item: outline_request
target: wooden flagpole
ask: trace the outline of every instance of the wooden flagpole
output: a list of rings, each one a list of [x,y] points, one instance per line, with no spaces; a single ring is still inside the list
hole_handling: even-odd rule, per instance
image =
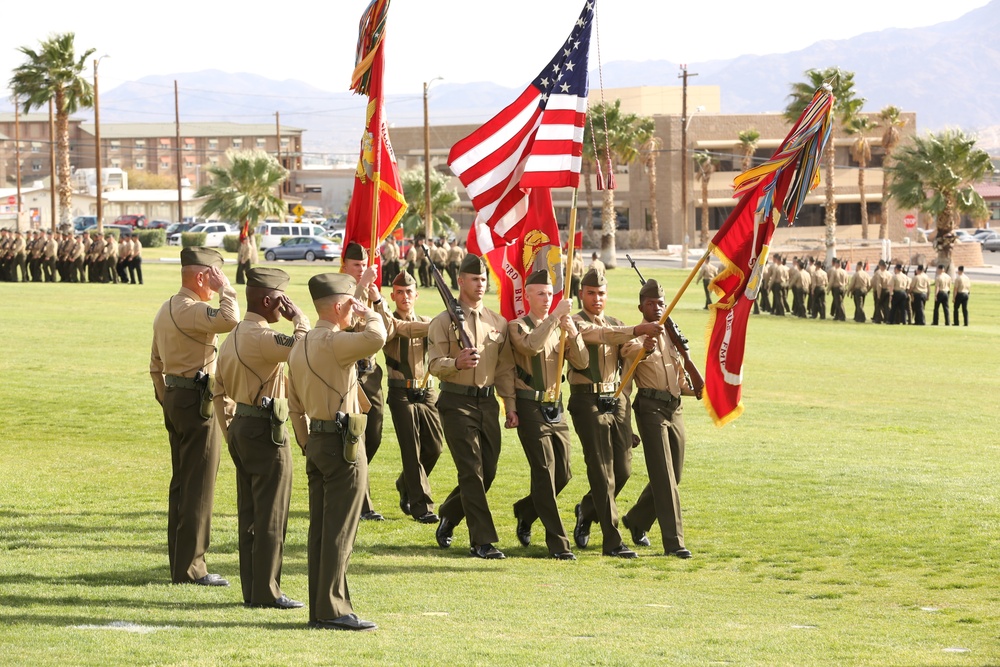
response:
[[[670,303],[666,308],[659,321],[660,326],[664,326],[672,311],[711,253],[711,243],[710,246],[701,258],[696,264]],[[615,393],[616,398],[620,396],[629,382],[630,382],[639,364],[645,357],[644,349],[634,360],[621,382],[619,387]]]
[[[568,247],[563,287],[563,299],[570,299],[570,286],[572,275],[572,267],[575,248],[575,240],[577,213],[578,187],[573,190],[572,206],[570,214]],[[546,402],[556,402],[559,398],[565,358],[566,341],[567,335],[565,330],[561,330],[557,370],[557,375],[554,381],[554,385],[547,390],[545,397]]]

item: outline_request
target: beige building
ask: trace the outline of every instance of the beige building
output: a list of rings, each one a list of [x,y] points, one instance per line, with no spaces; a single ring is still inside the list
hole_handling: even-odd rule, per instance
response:
[[[709,180],[709,229],[717,230],[736,203],[731,197],[732,180],[740,173],[742,154],[737,134],[752,127],[761,134],[754,160],[758,164],[770,157],[791,128],[781,114],[720,114],[718,86],[688,86],[687,156],[698,150],[709,151],[716,162],[716,171]],[[602,95],[607,103],[621,98],[623,111],[652,116],[662,145],[656,160],[657,180],[656,196],[660,246],[683,244],[685,236],[681,183],[681,86],[608,89]],[[637,163],[621,168],[616,175],[615,201],[619,230],[633,233],[619,235],[618,247],[628,248],[630,242],[639,245],[651,229],[649,180],[642,167]],[[836,163],[835,179],[838,225],[860,225],[858,166],[851,158],[849,147],[854,138],[835,131]],[[882,182],[880,130],[870,134],[873,157],[865,173],[865,189],[871,225],[877,225],[882,214],[881,200]],[[423,168],[423,127],[392,128],[391,138],[401,169]],[[431,167],[450,174],[446,161],[451,146],[480,125],[431,126]],[[696,245],[702,193],[692,160],[688,171],[687,240]],[[578,204],[578,224],[584,229],[599,229],[602,192],[598,192],[591,176],[594,204],[589,217],[585,184],[581,183]],[[811,193],[795,227],[823,226],[823,184]],[[568,223],[572,192],[565,188],[552,192],[560,226]],[[904,237],[903,214],[890,204],[887,208],[890,238],[898,242]],[[462,210],[456,218],[465,230],[470,226],[475,215],[461,182],[452,180],[462,199]],[[904,137],[916,133],[916,114],[905,113]],[[599,92],[591,90],[591,103],[600,102]]]

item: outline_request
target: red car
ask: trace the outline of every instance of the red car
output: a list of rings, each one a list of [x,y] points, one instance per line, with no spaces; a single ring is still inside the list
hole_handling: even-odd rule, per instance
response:
[[[142,215],[122,215],[117,218],[114,224],[127,225],[136,228],[145,228],[147,224],[146,216]]]

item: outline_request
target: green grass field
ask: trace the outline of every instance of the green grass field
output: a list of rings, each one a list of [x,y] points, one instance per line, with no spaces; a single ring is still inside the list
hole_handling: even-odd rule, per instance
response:
[[[218,665],[473,664],[1000,665],[1000,439],[998,435],[1000,286],[974,285],[970,328],[894,327],[758,316],[751,320],[742,417],[722,430],[713,426],[700,402],[685,398],[688,447],[681,496],[690,561],[663,557],[658,527],[635,562],[605,558],[594,548],[578,551],[579,562],[550,561],[537,524],[533,546],[517,545],[511,504],[528,489],[528,468],[514,432],[506,432],[500,470],[490,498],[507,561],[485,562],[466,555],[463,525],[451,550],[436,548],[433,530],[401,516],[393,483],[400,463],[388,414],[385,441],[371,468],[374,500],[388,521],[361,524],[349,575],[357,613],[381,625],[377,633],[342,633],[307,630],[307,611],[244,610],[239,590],[233,465],[224,452],[219,475],[209,566],[235,583],[228,590],[169,585],[165,532],[170,449],[147,371],[152,316],[179,283],[179,268],[154,261],[177,250],[157,249],[146,252],[145,285],[3,284],[0,321],[6,348],[0,355],[0,663],[15,665]],[[304,460],[295,449],[296,470],[282,586],[291,597],[306,600],[307,503]],[[638,322],[636,277],[623,268],[611,273],[610,314]],[[675,316],[704,360],[702,293],[699,284],[682,299]],[[573,480],[561,496],[564,523],[572,530],[572,508],[587,488],[582,454],[575,442]],[[288,293],[316,320],[305,289],[308,276],[332,266],[286,266],[294,281]],[[640,449],[635,452],[633,477],[620,495],[619,507],[630,507],[647,479]],[[430,479],[439,502],[455,484],[454,468],[446,452]],[[675,290],[685,277],[680,271],[644,270]],[[416,306],[423,314],[441,311],[437,294],[427,291]],[[115,624],[138,624],[134,632],[112,629]]]

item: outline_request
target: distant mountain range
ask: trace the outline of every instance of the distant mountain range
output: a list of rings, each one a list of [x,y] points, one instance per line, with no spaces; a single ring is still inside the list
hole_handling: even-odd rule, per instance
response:
[[[888,29],[838,41],[822,41],[799,51],[688,64],[689,71],[700,74],[694,84],[720,86],[723,113],[753,113],[783,110],[791,82],[802,80],[805,69],[835,66],[855,72],[856,92],[867,100],[864,110],[877,111],[890,103],[917,114],[919,131],[956,127],[978,134],[982,148],[1000,152],[1000,1],[996,0],[955,20],[924,28]],[[149,76],[107,91],[101,95],[101,122],[171,122],[173,118],[173,81],[178,80],[182,121],[220,121],[274,123],[277,110],[282,125],[305,129],[304,148],[318,161],[339,157],[353,162],[362,128],[364,100],[347,92],[329,92],[295,80],[275,81],[251,74],[232,74],[209,69],[201,72]],[[486,120],[514,99],[522,91],[484,82],[464,84],[438,84],[431,94],[431,124],[477,123]],[[666,61],[625,62],[606,62],[603,74],[605,87],[677,86],[677,64]],[[398,127],[423,123],[421,94],[387,96],[387,117]]]

